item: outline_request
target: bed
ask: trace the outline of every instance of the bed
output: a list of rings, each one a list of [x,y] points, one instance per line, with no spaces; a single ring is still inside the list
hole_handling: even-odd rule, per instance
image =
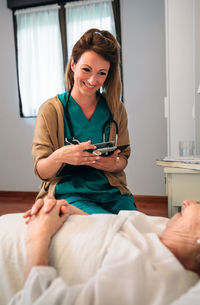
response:
[[[52,240],[50,247],[49,265],[54,266],[57,271],[58,276],[62,277],[69,285],[75,285],[85,283],[94,276],[97,269],[100,268],[107,254],[108,250],[111,246],[116,235],[129,234],[128,238],[131,242],[137,232],[129,228],[131,223],[139,227],[140,234],[147,239],[153,234],[159,234],[164,228],[168,220],[168,218],[148,216],[142,213],[134,211],[130,212],[126,211],[122,211],[117,215],[103,215],[99,214],[86,216],[87,215],[75,215],[71,216]],[[26,250],[25,243],[27,227],[21,213],[4,215],[0,217],[0,272],[1,276],[0,291],[0,305],[8,304],[9,300],[24,286],[24,268],[26,256]],[[200,286],[199,280],[195,280],[192,288],[188,291],[184,291],[184,296],[180,292],[176,298],[183,298],[180,304],[199,304]],[[154,301],[150,301],[144,304],[159,304],[158,300]]]

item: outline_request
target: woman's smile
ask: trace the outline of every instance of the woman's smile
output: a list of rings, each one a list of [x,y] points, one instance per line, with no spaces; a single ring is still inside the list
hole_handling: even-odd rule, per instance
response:
[[[83,82],[86,87],[90,89],[92,89],[96,87],[96,85],[92,85],[86,82]]]

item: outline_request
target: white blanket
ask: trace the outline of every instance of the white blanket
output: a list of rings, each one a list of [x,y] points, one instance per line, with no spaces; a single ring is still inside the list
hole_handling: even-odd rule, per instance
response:
[[[115,234],[120,228],[127,217],[118,217],[107,214],[103,216],[97,215],[86,216],[76,215],[70,217],[53,239],[50,248],[50,265],[55,266],[58,274],[70,284],[82,283],[88,280],[95,272],[102,261],[107,247]],[[0,272],[1,276],[0,287],[0,304],[7,304],[10,299],[18,290],[22,289],[24,282],[24,269],[26,254],[25,239],[27,226],[21,214],[9,214],[0,217]],[[88,258],[88,253],[92,253],[94,259]],[[68,268],[65,267],[67,263]]]
[[[138,212],[128,212],[124,211],[117,215],[113,215],[99,214],[87,216],[79,215],[74,215],[70,217],[53,239],[50,248],[50,265],[54,266],[57,271],[58,275],[62,277],[69,285],[79,284],[84,283],[91,279],[102,264],[110,244],[117,233],[126,234],[130,240],[134,238],[138,231],[142,234],[148,232],[148,234],[152,232],[158,234],[162,231],[165,226],[168,219],[160,217],[150,217]],[[0,272],[1,276],[0,289],[0,304],[7,304],[13,295],[23,287],[23,277],[26,253],[25,241],[26,227],[22,214],[9,214],[0,217]],[[133,229],[137,226],[137,231]]]

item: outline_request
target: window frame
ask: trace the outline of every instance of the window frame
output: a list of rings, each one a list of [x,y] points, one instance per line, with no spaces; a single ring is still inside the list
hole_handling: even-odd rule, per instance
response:
[[[19,113],[21,118],[33,118],[37,116],[24,116],[22,109],[22,104],[20,92],[19,88],[19,81],[18,60],[17,37],[17,23],[15,13],[16,9],[22,9],[34,7],[47,5],[56,4],[60,5],[59,14],[59,20],[61,35],[62,47],[64,70],[65,71],[68,59],[67,48],[66,27],[66,23],[65,4],[68,2],[74,2],[78,0],[21,0],[7,0],[7,7],[12,10],[13,26],[14,35],[15,51],[16,62],[17,82],[18,89],[19,107]],[[122,55],[121,32],[121,27],[120,4],[120,0],[113,0],[112,4],[114,16],[115,25],[116,29],[116,37],[120,45],[120,67],[122,86],[122,100],[123,98],[123,78],[122,59]]]

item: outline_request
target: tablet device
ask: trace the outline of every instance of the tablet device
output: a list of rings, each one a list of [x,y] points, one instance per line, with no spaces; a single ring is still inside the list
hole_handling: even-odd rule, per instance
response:
[[[123,145],[119,146],[116,146],[114,141],[110,141],[106,142],[98,143],[94,144],[96,147],[96,149],[88,149],[84,150],[87,151],[91,153],[96,150],[101,152],[101,156],[107,156],[114,152],[116,149],[120,149],[121,151],[128,147],[130,145],[128,144]]]

